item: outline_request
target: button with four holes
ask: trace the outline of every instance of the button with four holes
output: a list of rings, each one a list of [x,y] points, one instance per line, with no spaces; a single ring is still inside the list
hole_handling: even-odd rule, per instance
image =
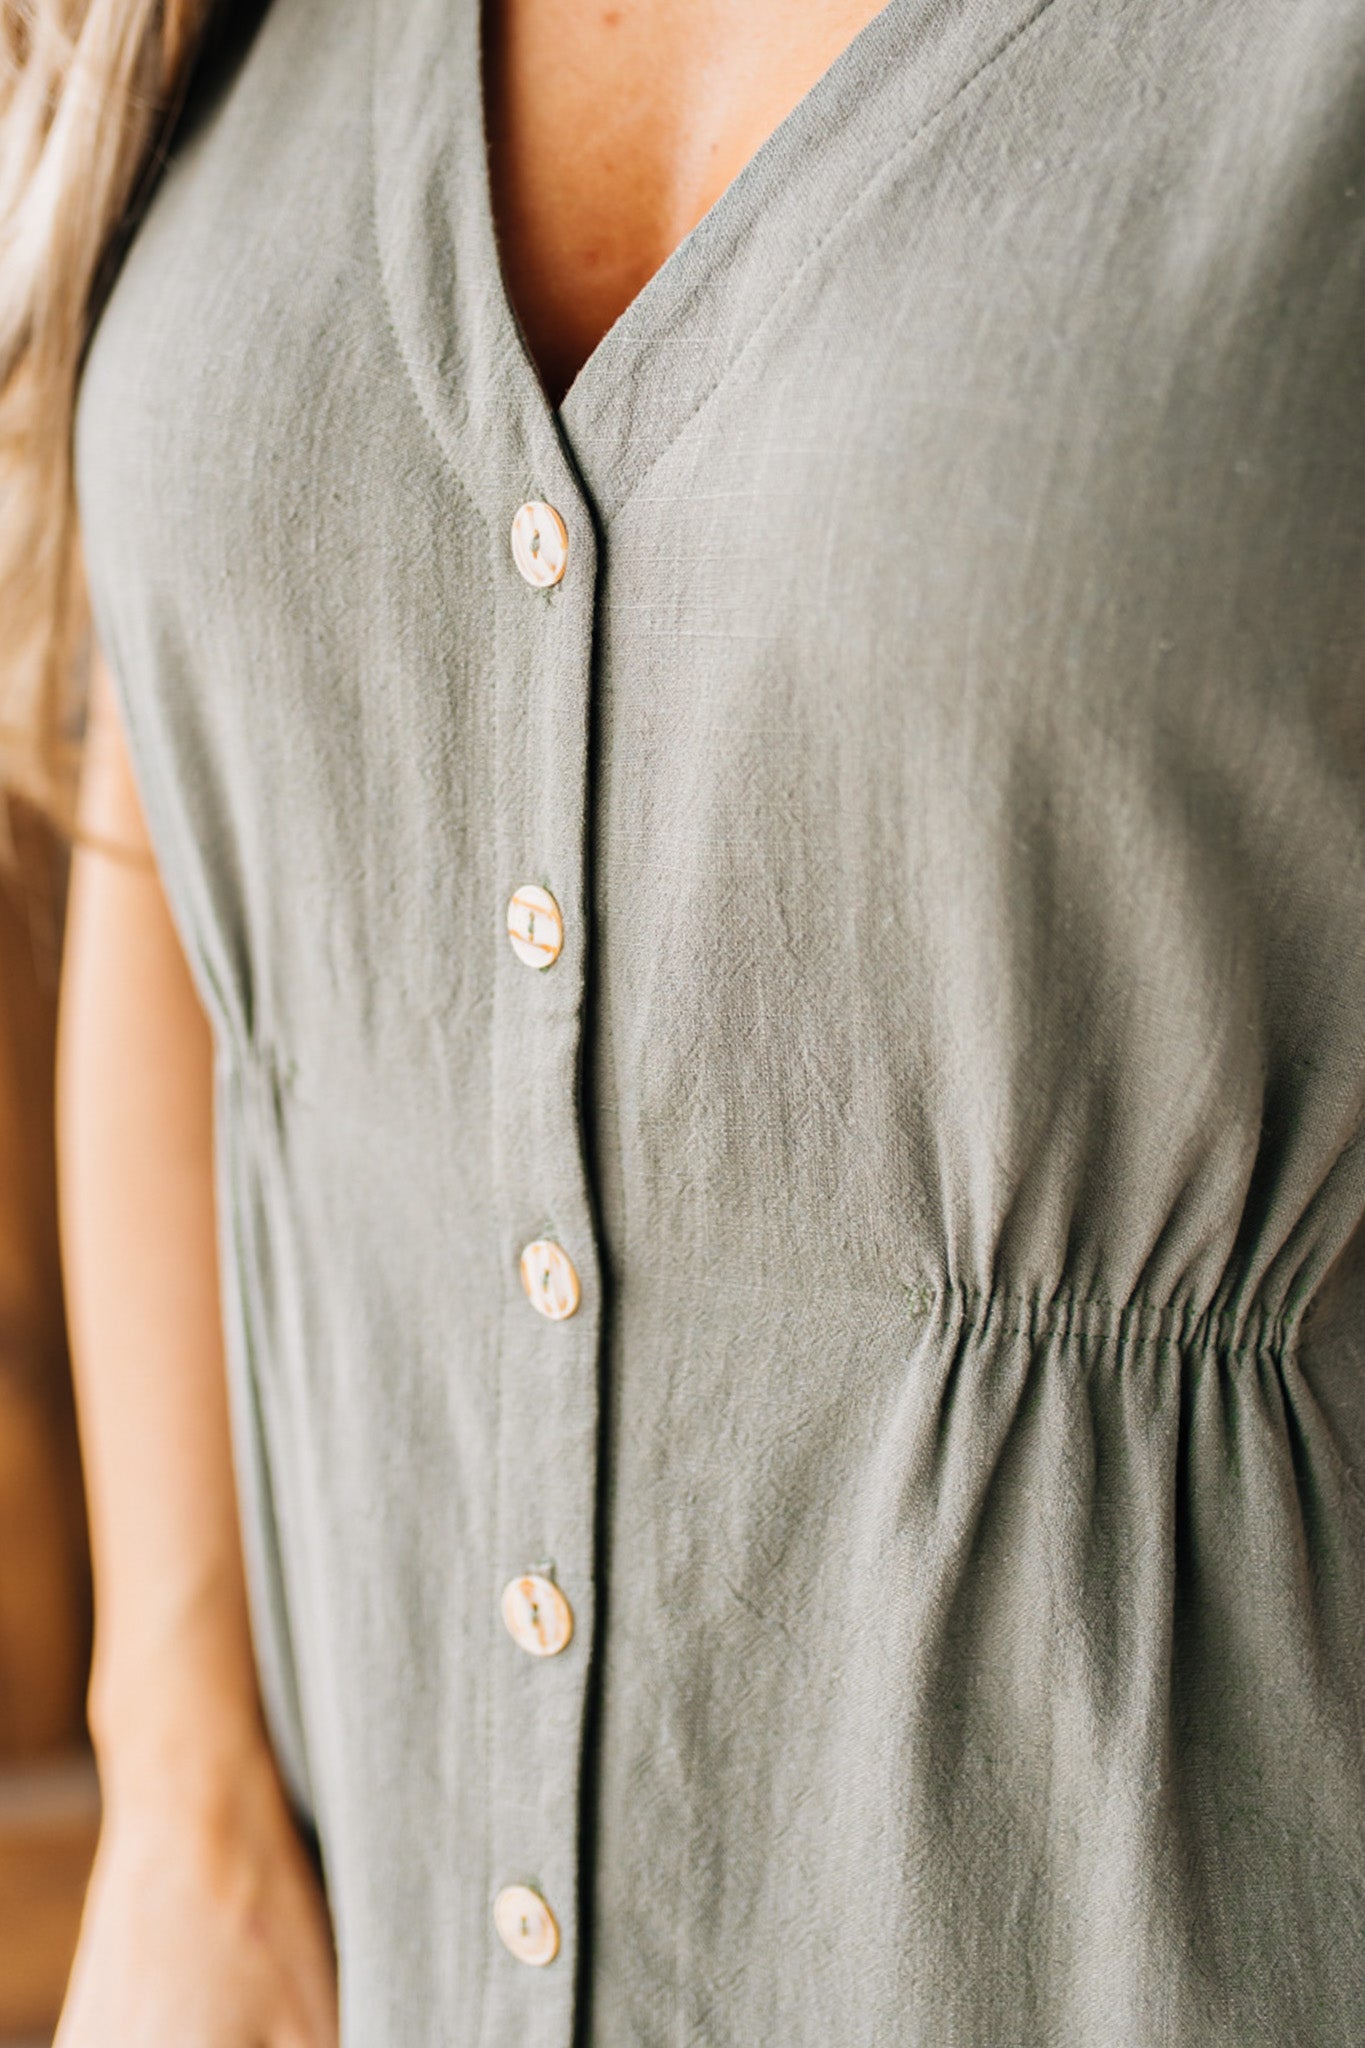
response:
[[[562,949],[564,934],[562,915],[554,898],[548,891],[534,884],[523,884],[512,894],[507,907],[507,935],[517,956],[527,966],[542,970],[554,963]]]
[[[571,1316],[579,1306],[580,1294],[579,1279],[573,1264],[560,1245],[552,1241],[535,1240],[525,1246],[520,1256],[521,1279],[528,1297],[539,1312],[550,1320],[560,1320]]]
[[[568,535],[564,521],[554,507],[540,501],[530,501],[521,505],[514,516],[511,532],[511,549],[516,566],[526,582],[536,588],[549,588],[563,577],[567,565]]]
[[[518,1960],[534,1966],[542,1966],[552,1961],[559,1948],[559,1929],[553,1913],[542,1896],[531,1887],[521,1884],[511,1884],[500,1890],[494,1902],[493,1911],[496,1929],[505,1945]]]
[[[507,1629],[520,1649],[534,1656],[552,1656],[563,1650],[571,1639],[573,1628],[573,1612],[561,1589],[550,1579],[529,1571],[508,1581],[501,1597],[501,1614]]]

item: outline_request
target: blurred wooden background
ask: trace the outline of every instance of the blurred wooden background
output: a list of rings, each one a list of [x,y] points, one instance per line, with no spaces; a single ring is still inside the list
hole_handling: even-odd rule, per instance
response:
[[[50,2043],[61,2000],[97,1825],[97,1797],[83,1720],[90,1628],[89,1569],[61,1301],[57,1238],[52,1104],[56,1006],[64,867],[61,847],[29,814],[18,812],[12,825],[16,866],[0,868],[0,2044]]]

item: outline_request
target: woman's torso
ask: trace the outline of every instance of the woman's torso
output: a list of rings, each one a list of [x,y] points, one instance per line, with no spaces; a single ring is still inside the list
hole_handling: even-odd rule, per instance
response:
[[[83,384],[77,453],[92,586],[171,900],[217,1036],[224,1276],[246,1532],[271,1726],[329,1865],[349,2048],[627,2048],[1102,2043],[1105,2048],[1349,2048],[1364,2004],[1365,1274],[1365,447],[1365,12],[1356,1],[893,0],[774,132],[586,355],[552,412],[504,290],[486,185],[475,0],[275,0],[256,33],[218,56],[100,324]],[[572,1605],[572,1641],[529,1658],[502,1623],[501,1588],[536,1564]],[[555,1961],[533,1969],[502,1945],[492,1906],[513,1883],[543,1893],[561,1928]],[[527,581],[510,544],[524,502],[554,505],[569,537],[562,580]],[[528,884],[558,901],[565,942],[542,972],[508,944],[507,903]],[[545,1240],[573,1260],[581,1304],[553,1322],[522,1291],[522,1248]]]

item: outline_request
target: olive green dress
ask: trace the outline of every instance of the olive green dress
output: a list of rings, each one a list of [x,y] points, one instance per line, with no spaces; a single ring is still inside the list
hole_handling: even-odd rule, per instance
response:
[[[268,1722],[336,1916],[345,2048],[1360,2048],[1365,2010],[1365,3],[1328,0],[889,0],[601,340],[557,413],[545,401],[503,286],[488,194],[476,0],[275,0],[256,26],[230,7],[92,340],[76,431],[92,594],[176,922],[215,1032],[223,1292],[247,1561]]]

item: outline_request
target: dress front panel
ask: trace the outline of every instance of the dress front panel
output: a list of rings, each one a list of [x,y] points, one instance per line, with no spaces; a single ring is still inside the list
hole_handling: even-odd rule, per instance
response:
[[[1213,0],[1112,10],[1093,0],[890,0],[645,288],[550,411],[503,291],[489,203],[474,0],[275,0],[254,32],[220,40],[97,331],[82,386],[77,456],[92,589],[167,887],[219,1048],[219,1163],[234,1416],[262,1679],[280,1760],[320,1840],[338,1932],[345,2048],[884,2047],[1351,2048],[1365,2004],[1365,1056],[1365,134],[1360,0]],[[553,900],[556,957],[531,965],[506,934],[509,904]]]

